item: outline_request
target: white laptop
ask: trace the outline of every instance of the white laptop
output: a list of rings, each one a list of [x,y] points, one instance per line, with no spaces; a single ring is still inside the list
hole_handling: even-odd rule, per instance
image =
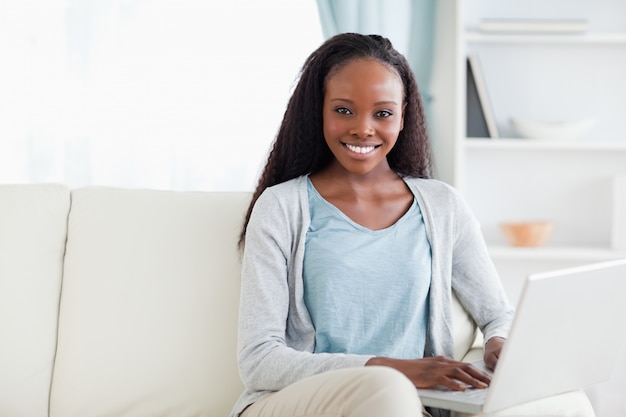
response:
[[[621,348],[621,344],[626,342],[626,331],[622,325],[626,316],[626,259],[541,273],[531,274],[526,281],[509,335],[488,389],[470,389],[459,392],[449,390],[419,389],[418,392],[424,406],[439,408],[469,413],[488,413],[557,394],[582,388],[609,379]]]

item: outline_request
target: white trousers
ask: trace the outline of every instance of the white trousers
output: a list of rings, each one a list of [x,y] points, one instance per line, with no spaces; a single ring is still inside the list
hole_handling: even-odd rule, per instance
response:
[[[309,377],[294,383],[277,392],[267,395],[250,406],[242,413],[240,417],[380,417],[384,416],[403,417],[419,417],[425,415],[415,387],[402,373],[387,367],[363,367],[359,368],[349,368],[331,371]]]
[[[247,408],[239,417],[379,417],[383,416],[404,417],[421,417],[430,415],[423,408],[413,384],[400,372],[387,367],[360,367],[331,371],[303,379],[277,392],[265,396]],[[581,389],[520,405],[488,415],[482,414],[476,417],[550,416],[563,417],[596,417],[587,397]],[[461,413],[451,413],[457,417],[469,417],[472,415]]]

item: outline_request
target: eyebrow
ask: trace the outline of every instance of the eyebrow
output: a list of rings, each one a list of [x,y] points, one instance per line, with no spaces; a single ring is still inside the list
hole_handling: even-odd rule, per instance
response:
[[[385,100],[387,101],[383,101],[375,102],[374,105],[380,105],[391,104],[398,105],[398,103],[392,100]],[[332,102],[337,101],[347,102],[350,103],[354,103],[354,101],[349,99],[341,98],[334,98],[329,100]]]

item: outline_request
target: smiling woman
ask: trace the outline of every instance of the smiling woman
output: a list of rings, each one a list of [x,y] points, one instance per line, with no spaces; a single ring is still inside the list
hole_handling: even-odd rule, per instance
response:
[[[74,187],[92,184],[175,189],[220,190],[247,190],[252,188],[262,160],[274,136],[293,82],[307,51],[321,44],[322,38],[315,2],[237,0],[228,2],[121,0],[52,1],[46,0],[0,2],[0,98],[0,182],[62,182]]]
[[[239,370],[246,389],[233,408],[232,417],[318,415],[415,417],[423,413],[415,388],[441,386],[456,390],[487,387],[489,376],[471,365],[452,360],[452,336],[450,322],[451,293],[468,302],[463,305],[485,334],[485,364],[493,370],[513,313],[491,263],[477,222],[457,191],[432,178],[432,157],[418,85],[407,60],[385,36],[344,33],[329,38],[307,58],[245,218],[241,233],[242,263],[238,350]]]

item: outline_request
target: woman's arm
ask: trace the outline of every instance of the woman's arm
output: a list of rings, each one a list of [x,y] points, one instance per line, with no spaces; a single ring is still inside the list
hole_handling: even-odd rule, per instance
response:
[[[505,341],[505,339],[500,337],[493,337],[487,341],[485,345],[484,360],[485,364],[489,369],[494,370],[496,366],[500,356],[501,351]]]
[[[486,342],[484,360],[486,365],[491,369],[495,368],[502,346],[507,335],[514,315],[514,310],[507,298],[498,273],[491,259],[481,231],[480,225],[471,212],[468,206],[461,199],[459,212],[457,212],[455,240],[453,255],[452,280],[452,286],[461,303],[470,314],[483,333]]]
[[[294,307],[302,300],[295,289],[296,283],[301,284],[301,277],[290,276],[291,265],[299,260],[293,259],[303,220],[294,215],[294,206],[299,206],[298,200],[287,201],[269,188],[256,202],[247,230],[242,265],[242,274],[239,319],[238,358],[242,380],[249,390],[278,390],[302,378],[328,370],[352,366],[363,366],[371,356],[334,354],[313,354],[314,342],[314,330],[307,313]]]

